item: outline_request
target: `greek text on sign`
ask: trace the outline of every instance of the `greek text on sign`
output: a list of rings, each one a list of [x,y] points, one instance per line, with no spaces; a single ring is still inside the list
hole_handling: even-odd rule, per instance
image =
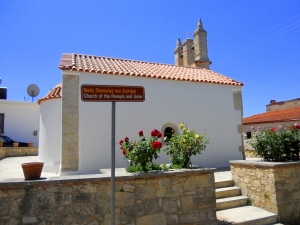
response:
[[[81,97],[82,101],[92,101],[99,102],[105,101],[110,102],[114,101],[115,102],[141,102],[145,101],[145,94],[144,87],[140,86],[123,86],[103,85],[82,85],[81,88]]]

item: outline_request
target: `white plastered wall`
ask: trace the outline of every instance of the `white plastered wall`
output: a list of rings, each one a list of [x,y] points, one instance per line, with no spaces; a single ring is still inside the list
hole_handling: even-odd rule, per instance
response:
[[[269,123],[251,124],[243,125],[243,130],[244,142],[245,150],[253,150],[253,148],[250,144],[251,139],[247,139],[247,135],[246,137],[247,132],[251,132],[251,133],[261,130],[259,129],[268,128],[273,128],[273,127],[277,128],[280,126],[278,125],[284,126],[288,126],[296,124],[300,124],[300,120],[294,120],[296,121],[280,122]]]
[[[119,147],[118,141],[126,136],[133,140],[139,140],[138,131],[143,130],[146,136],[150,136],[150,131],[155,128],[159,130],[166,123],[171,123],[178,124],[183,121],[187,125],[189,129],[193,129],[200,133],[206,131],[206,135],[209,139],[210,143],[207,148],[201,155],[192,157],[192,163],[202,167],[224,167],[229,166],[229,160],[242,159],[242,155],[238,147],[242,145],[241,135],[238,131],[238,124],[241,124],[241,110],[234,109],[233,95],[233,91],[241,90],[241,87],[226,85],[222,85],[194,82],[173,81],[158,79],[111,75],[105,75],[86,73],[80,73],[80,84],[113,85],[143,86],[145,90],[146,101],[141,103],[138,102],[116,103],[116,167],[123,167],[128,165],[124,160]],[[79,169],[78,174],[99,173],[99,168],[109,168],[111,164],[110,162],[111,136],[111,103],[103,102],[83,102],[79,99]],[[157,162],[160,163],[170,163],[167,155],[162,150],[161,157]]]
[[[40,106],[35,102],[16,101],[8,100],[0,100],[0,113],[4,113],[4,134],[6,135],[15,141],[24,142],[34,142],[35,146],[39,146],[39,136],[34,136],[34,131],[38,131],[39,127],[39,120]]]
[[[51,100],[42,101],[40,107],[41,114],[40,115],[40,137],[39,156],[38,155],[39,161],[44,162],[44,166],[43,171],[48,172],[58,173],[59,171],[61,160],[61,103],[61,99],[49,99]]]

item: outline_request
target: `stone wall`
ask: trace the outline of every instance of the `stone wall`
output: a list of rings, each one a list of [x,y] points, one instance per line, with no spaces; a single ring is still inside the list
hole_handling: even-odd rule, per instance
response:
[[[277,214],[281,223],[292,223],[299,224],[300,218],[300,166],[300,162],[282,163],[277,163],[257,161],[245,161],[237,160],[235,161],[230,161],[231,165],[231,170],[234,182],[236,186],[240,187],[242,191],[242,195],[247,196],[251,199],[253,205]]]
[[[192,225],[196,224],[217,225],[214,177],[214,170],[210,169],[196,169],[194,170],[166,171],[167,172],[153,172],[141,174],[124,174],[116,175],[115,190],[115,207],[116,225],[122,224],[133,225],[150,225],[185,224]],[[0,182],[0,224],[71,224],[106,225],[110,225],[110,175],[100,174],[99,175],[75,176],[55,178],[50,178],[46,180],[30,181],[20,181]]]
[[[38,147],[0,147],[0,159],[2,159],[7,157],[11,157],[28,156],[37,156],[38,154]]]
[[[290,100],[285,101],[277,102],[276,101],[267,105],[266,106],[266,111],[272,111],[285,109],[289,108],[298,107],[300,106],[300,98],[296,99]]]
[[[259,155],[255,154],[254,150],[252,150],[246,149],[245,152],[245,157],[248,158],[261,158]]]

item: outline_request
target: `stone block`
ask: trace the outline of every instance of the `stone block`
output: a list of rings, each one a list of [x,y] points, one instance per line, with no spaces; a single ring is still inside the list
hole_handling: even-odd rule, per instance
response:
[[[164,213],[161,213],[157,214],[143,216],[141,217],[136,220],[136,225],[167,225],[167,221],[166,217]]]
[[[104,215],[110,213],[110,201],[106,200],[98,199],[95,200],[97,201],[93,201],[92,206],[92,215]]]
[[[181,210],[184,211],[188,211],[194,208],[194,204],[193,197],[191,196],[185,196],[180,198],[181,204]]]
[[[23,217],[22,220],[23,224],[27,224],[36,223],[37,222],[37,218],[35,217]]]
[[[55,193],[55,201],[57,205],[67,205],[71,204],[72,200],[72,195],[71,193],[67,193],[57,192],[59,193]]]
[[[126,192],[132,192],[130,193],[134,192],[135,188],[135,186],[133,185],[128,184],[124,184],[123,186],[123,190]]]
[[[147,183],[147,185],[152,186],[156,186],[157,182],[158,181],[154,179],[150,179],[146,181]]]
[[[190,213],[184,214],[180,214],[179,217],[179,222],[180,224],[191,223],[195,223],[200,221],[199,214],[196,212],[192,212]]]
[[[214,187],[214,174],[212,173],[210,174],[206,174],[201,176],[197,176],[196,179],[196,183],[198,188],[210,187]]]
[[[80,192],[92,193],[97,191],[97,187],[90,185],[85,185],[81,186],[78,190]]]
[[[177,202],[175,200],[165,199],[164,198],[163,204],[163,208],[164,212],[177,212],[178,208],[177,210]]]
[[[148,214],[152,214],[158,211],[159,209],[158,200],[156,199],[148,199],[143,202],[144,206],[145,213]]]
[[[9,195],[8,194],[6,190],[0,190],[0,198],[5,198]]]
[[[175,184],[177,185],[172,185],[171,187],[167,189],[166,196],[167,197],[178,197],[183,195],[183,188],[182,184]]]
[[[178,215],[176,214],[169,214],[167,218],[167,224],[173,224],[171,225],[175,224],[178,224]]]
[[[121,207],[130,206],[134,205],[136,198],[134,193],[126,192],[116,192],[115,195],[115,200],[116,198],[115,203],[116,207],[120,207],[121,209]]]
[[[296,172],[295,167],[291,167],[293,168],[286,168],[282,169],[282,171],[283,177],[288,178],[295,177],[297,176]]]
[[[129,206],[121,210],[121,212],[120,216],[121,221],[128,220],[134,220],[144,215],[144,208],[142,204],[136,204],[138,205],[130,206]]]
[[[101,185],[96,188],[97,192],[96,191],[95,196],[97,196],[99,198],[107,200],[110,200],[110,192],[111,194],[110,187],[107,185]]]
[[[159,197],[165,197],[166,193],[166,189],[158,189],[156,192],[156,196]]]
[[[77,194],[73,194],[73,196],[74,202],[83,203],[87,203],[91,202],[92,196],[90,193],[75,193]]]
[[[137,185],[135,189],[135,194],[137,199],[144,199],[155,198],[155,194],[156,195],[154,187],[149,186]]]
[[[172,183],[170,179],[166,178],[164,179],[162,179],[158,181],[158,188],[162,189],[170,187]]]
[[[8,214],[9,206],[9,200],[4,198],[1,198],[0,201],[0,216],[2,216],[6,214],[7,212]]]
[[[187,178],[183,185],[185,191],[195,191],[196,189],[196,182],[194,177],[191,177]]]

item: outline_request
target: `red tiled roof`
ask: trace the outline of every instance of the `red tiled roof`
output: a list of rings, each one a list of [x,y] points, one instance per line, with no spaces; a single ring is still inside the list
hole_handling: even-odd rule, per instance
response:
[[[243,124],[245,125],[250,124],[267,123],[278,122],[299,121],[300,119],[300,107],[293,107],[295,108],[291,108],[280,110],[270,111],[263,113],[244,118],[243,119]]]
[[[46,100],[60,98],[62,97],[62,84],[60,83],[57,85],[52,89],[51,89],[45,97],[41,98],[38,100],[38,104],[41,104],[41,102]]]
[[[59,66],[61,70],[77,71],[86,72],[106,74],[130,76],[144,77],[149,78],[155,78],[173,80],[187,81],[209,83],[230,85],[243,86],[243,83],[239,82],[210,70],[202,68],[185,67],[172,65],[155,63],[121,59],[112,58],[96,56],[92,56],[79,54],[63,54]]]

